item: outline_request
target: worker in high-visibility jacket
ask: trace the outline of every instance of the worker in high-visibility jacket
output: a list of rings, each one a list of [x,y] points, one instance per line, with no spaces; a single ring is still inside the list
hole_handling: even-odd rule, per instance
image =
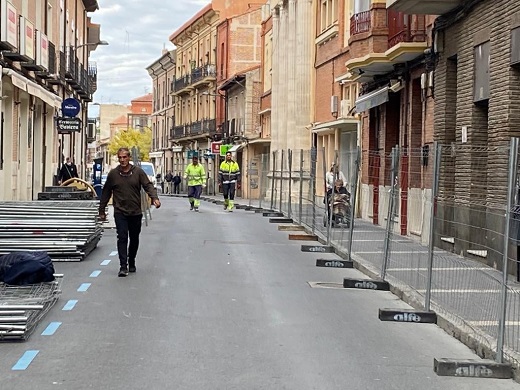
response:
[[[234,205],[235,187],[240,188],[240,179],[241,177],[239,165],[237,162],[233,161],[231,152],[227,152],[225,160],[220,164],[219,175],[219,183],[222,187],[224,198],[224,210],[233,211]]]
[[[186,167],[184,176],[188,181],[188,196],[190,204],[190,210],[199,211],[200,201],[200,196],[201,196],[203,187],[205,187],[206,179],[206,175],[204,167],[198,161],[198,157],[193,155],[192,162]]]

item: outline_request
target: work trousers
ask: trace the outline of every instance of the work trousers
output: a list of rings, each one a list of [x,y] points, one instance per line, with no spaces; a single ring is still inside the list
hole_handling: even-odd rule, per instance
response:
[[[135,266],[135,260],[139,245],[139,236],[141,231],[142,221],[142,214],[133,216],[127,216],[120,213],[115,213],[114,216],[116,226],[117,240],[117,247],[121,267],[127,267],[128,263],[131,266]]]

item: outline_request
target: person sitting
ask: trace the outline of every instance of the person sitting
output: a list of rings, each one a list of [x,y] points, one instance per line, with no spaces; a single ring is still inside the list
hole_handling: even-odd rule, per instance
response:
[[[332,217],[333,221],[336,221],[337,217],[345,218],[348,217],[347,213],[350,200],[350,194],[344,185],[344,182],[340,179],[334,181],[334,187],[327,191],[327,201],[328,205],[327,212],[328,217],[330,218],[330,214],[332,211]]]

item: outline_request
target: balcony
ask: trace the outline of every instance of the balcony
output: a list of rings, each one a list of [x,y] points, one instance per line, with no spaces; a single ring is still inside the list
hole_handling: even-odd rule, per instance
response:
[[[182,138],[188,135],[189,135],[189,126],[187,125],[181,125],[179,126],[175,126],[170,129],[170,139],[177,139]]]
[[[216,80],[216,69],[215,65],[209,64],[193,69],[191,75],[191,83],[194,88],[204,84],[206,84]]]
[[[427,15],[441,15],[451,11],[461,4],[463,0],[386,0],[387,9],[388,8],[394,11],[403,12],[408,14]]]
[[[350,81],[356,81],[362,83],[370,81],[376,76],[384,75],[393,71],[396,65],[411,61],[422,55],[427,47],[426,24],[426,15],[410,15],[393,10],[386,10],[382,4],[373,4],[373,8],[369,11],[353,15],[351,20],[349,44],[351,48],[352,58],[345,64],[352,76]]]
[[[190,75],[185,75],[178,78],[175,80],[174,93],[176,95],[181,95],[187,93],[189,93],[190,89],[191,79]]]
[[[47,84],[52,85],[63,85],[65,81],[66,65],[66,55],[64,52],[60,51],[58,56],[59,60],[55,65],[55,71],[50,73],[49,77],[47,80]]]
[[[371,11],[367,11],[355,14],[351,17],[350,24],[350,34],[351,36],[370,31],[371,25]]]

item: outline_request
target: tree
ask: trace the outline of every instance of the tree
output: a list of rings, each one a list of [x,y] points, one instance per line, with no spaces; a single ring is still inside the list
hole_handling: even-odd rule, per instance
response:
[[[116,155],[119,148],[125,147],[131,150],[135,146],[139,149],[139,157],[140,161],[149,161],[149,153],[151,149],[152,135],[151,129],[148,128],[138,129],[134,129],[122,130],[117,132],[109,144],[109,153],[112,155]]]

